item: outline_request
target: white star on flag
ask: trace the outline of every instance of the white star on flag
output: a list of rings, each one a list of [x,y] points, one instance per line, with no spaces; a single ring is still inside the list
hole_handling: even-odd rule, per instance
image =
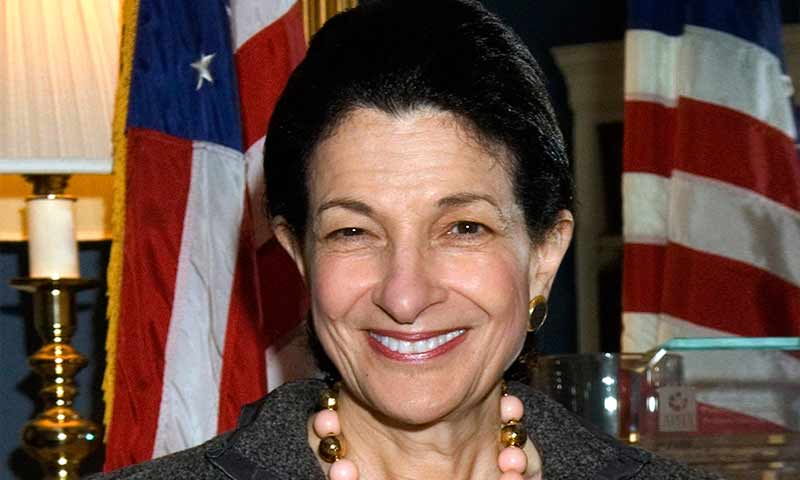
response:
[[[203,81],[206,80],[211,83],[214,81],[209,69],[211,61],[212,61],[216,54],[213,53],[208,55],[202,54],[200,59],[198,61],[191,63],[191,67],[198,71],[198,79],[197,83],[196,90],[198,92],[203,85]]]

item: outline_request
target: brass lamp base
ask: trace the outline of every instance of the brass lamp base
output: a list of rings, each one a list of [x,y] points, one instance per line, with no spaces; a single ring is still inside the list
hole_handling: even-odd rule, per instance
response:
[[[78,391],[73,378],[87,363],[87,359],[69,345],[76,326],[75,303],[75,293],[79,290],[96,287],[96,281],[81,279],[17,278],[10,281],[11,287],[33,294],[34,316],[35,327],[44,345],[28,359],[31,367],[43,380],[44,384],[39,393],[44,403],[44,410],[24,426],[22,433],[22,443],[27,452],[39,461],[45,472],[45,479],[78,479],[79,463],[96,448],[100,440],[100,428],[94,423],[81,417],[71,406]]]

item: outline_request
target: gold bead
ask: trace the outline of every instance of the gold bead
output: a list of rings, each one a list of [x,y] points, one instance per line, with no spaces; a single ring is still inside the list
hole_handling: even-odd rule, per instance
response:
[[[504,447],[508,447],[512,446],[521,448],[525,445],[527,438],[527,434],[523,424],[515,422],[510,422],[503,425],[500,434],[500,442]]]
[[[332,389],[326,389],[321,393],[320,402],[320,409],[324,409],[337,410],[338,405],[337,392]]]
[[[332,463],[344,457],[346,452],[344,440],[334,436],[327,436],[320,441],[318,451],[321,458],[328,463]]]

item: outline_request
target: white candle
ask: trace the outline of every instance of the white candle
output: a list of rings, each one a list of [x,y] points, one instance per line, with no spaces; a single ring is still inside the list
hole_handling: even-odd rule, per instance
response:
[[[74,215],[73,211],[74,199],[55,196],[32,197],[27,200],[27,216],[30,277],[61,278],[79,278],[79,272],[77,246],[74,229]]]

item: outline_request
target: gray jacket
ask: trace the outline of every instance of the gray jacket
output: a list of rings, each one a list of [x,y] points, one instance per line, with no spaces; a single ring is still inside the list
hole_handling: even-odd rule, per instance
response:
[[[128,479],[133,480],[158,479],[180,480],[185,479],[252,480],[325,480],[325,476],[308,444],[306,425],[308,417],[315,409],[324,383],[317,380],[305,380],[280,387],[261,400],[243,408],[237,429],[213,439],[200,446],[107,474],[89,477],[94,480]],[[594,431],[565,409],[539,392],[519,383],[510,383],[509,391],[524,400],[526,428],[535,440],[542,456],[545,480],[628,480],[659,479],[682,480],[713,480],[721,477],[692,470],[683,465],[622,444],[610,437]]]

